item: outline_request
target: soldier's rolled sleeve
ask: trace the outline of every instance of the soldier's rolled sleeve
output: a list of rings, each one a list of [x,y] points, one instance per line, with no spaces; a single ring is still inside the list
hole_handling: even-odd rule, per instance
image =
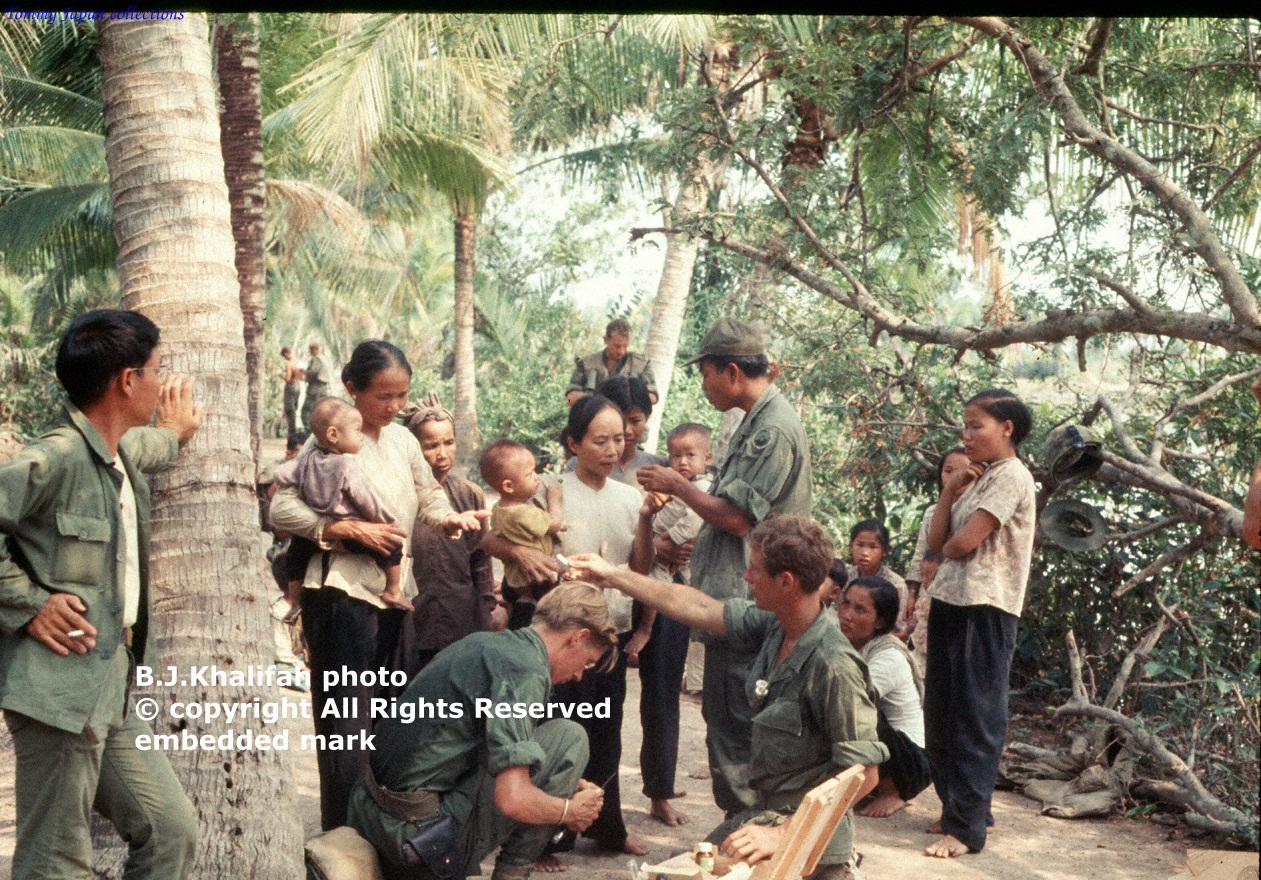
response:
[[[790,476],[795,452],[792,442],[779,429],[763,428],[749,440],[732,478],[723,482],[714,494],[731,502],[756,524],[766,519]]]
[[[865,678],[857,666],[839,657],[819,666],[816,671],[819,678],[807,692],[815,696],[817,717],[823,719],[828,740],[831,744],[832,763],[841,770],[855,765],[881,764],[890,757],[887,747],[880,743],[877,732],[877,711],[868,694]]]
[[[49,593],[35,583],[13,557],[8,536],[17,530],[28,512],[40,504],[50,480],[49,462],[42,450],[28,448],[20,451],[6,464],[0,467],[0,632],[7,635],[22,629],[35,615],[48,599]]]
[[[146,473],[154,473],[164,470],[174,463],[179,453],[178,437],[173,429],[162,427],[136,427],[128,430],[119,441],[120,450],[137,470]]]
[[[492,697],[491,716],[485,719],[485,739],[488,757],[488,770],[491,775],[497,775],[508,767],[527,766],[533,770],[545,761],[546,755],[541,745],[533,740],[533,720],[529,718],[500,718],[495,716],[495,708],[500,705],[543,703],[548,695],[541,689],[527,686],[523,688],[517,683],[500,678],[491,688]]]

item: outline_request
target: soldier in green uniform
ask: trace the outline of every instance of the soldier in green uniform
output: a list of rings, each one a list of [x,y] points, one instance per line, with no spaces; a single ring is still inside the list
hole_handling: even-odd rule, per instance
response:
[[[447,876],[478,874],[480,860],[501,845],[492,880],[525,879],[558,826],[584,831],[601,812],[603,790],[580,778],[589,758],[586,733],[576,722],[559,717],[558,703],[549,702],[553,684],[581,679],[583,672],[611,662],[618,642],[602,591],[582,582],[565,582],[542,598],[529,628],[491,633],[473,633],[441,651],[413,680],[398,701],[399,709],[377,723],[369,777],[357,785],[350,799],[348,820],[378,851],[387,880],[430,880],[436,870],[416,865],[409,840],[437,839],[430,856],[451,865]]]
[[[750,561],[747,538],[750,529],[775,514],[810,515],[812,502],[812,471],[809,451],[802,424],[788,401],[772,383],[764,336],[754,325],[727,317],[719,319],[705,336],[692,363],[700,363],[703,393],[715,408],[724,412],[734,407],[747,413],[729,444],[729,452],[707,494],[667,467],[643,467],[636,476],[646,490],[676,496],[704,519],[690,560],[694,585],[715,600],[749,595],[742,577]],[[706,740],[716,802],[730,817],[752,806],[755,798],[747,776],[753,722],[748,705],[739,697],[745,691],[753,656],[746,646],[726,638],[701,634],[706,645],[702,692],[702,712],[707,724]]]
[[[771,857],[779,845],[785,823],[811,788],[853,765],[865,767],[864,794],[877,786],[878,766],[889,754],[877,735],[877,712],[871,699],[864,663],[824,610],[818,592],[829,571],[834,548],[825,530],[815,521],[794,515],[768,518],[749,533],[751,558],[744,576],[754,600],[733,597],[722,602],[687,586],[667,584],[613,566],[596,555],[571,556],[572,574],[600,586],[615,588],[672,619],[725,637],[754,655],[748,687],[738,696],[754,715],[748,779],[757,796],[750,808],[731,816],[708,836],[729,855],[752,862]],[[853,849],[853,817],[847,813],[828,845],[811,880],[841,880],[860,876],[850,866]],[[659,504],[650,494],[644,504]]]
[[[0,705],[15,741],[17,832],[12,878],[82,878],[91,874],[92,854],[89,821],[93,808],[110,820],[128,845],[127,878],[185,878],[193,867],[198,818],[162,751],[137,751],[135,737],[153,732],[129,706],[128,680],[131,663],[154,663],[148,578],[149,490],[141,472],[167,467],[201,422],[200,408],[192,405],[192,380],[160,377],[158,327],[139,313],[98,309],[75,318],[59,344],[55,372],[70,399],[54,426],[0,467]],[[158,428],[145,428],[156,409]]]
[[[301,413],[301,423],[306,430],[310,430],[309,416],[314,406],[321,398],[328,396],[330,385],[333,379],[333,368],[325,355],[322,354],[320,345],[314,341],[309,344],[310,359],[305,372],[307,385]]]
[[[566,390],[566,403],[570,406],[579,399],[589,395],[608,378],[612,376],[636,377],[643,380],[648,390],[651,402],[655,405],[658,399],[653,371],[646,355],[629,351],[631,327],[626,319],[615,319],[607,325],[604,340],[606,348],[576,360],[575,367]]]

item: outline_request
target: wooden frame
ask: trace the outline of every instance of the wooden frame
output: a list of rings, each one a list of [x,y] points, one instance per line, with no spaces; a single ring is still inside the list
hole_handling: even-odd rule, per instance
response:
[[[856,799],[864,781],[864,767],[855,765],[822,783],[807,793],[785,828],[781,842],[770,861],[757,866],[751,880],[800,880],[805,875],[814,872],[826,847],[839,824]]]

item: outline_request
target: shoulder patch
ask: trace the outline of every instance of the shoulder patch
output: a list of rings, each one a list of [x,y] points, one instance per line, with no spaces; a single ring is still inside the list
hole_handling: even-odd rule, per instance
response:
[[[772,438],[772,431],[768,428],[763,428],[754,435],[750,442],[752,449],[760,452],[768,447]]]

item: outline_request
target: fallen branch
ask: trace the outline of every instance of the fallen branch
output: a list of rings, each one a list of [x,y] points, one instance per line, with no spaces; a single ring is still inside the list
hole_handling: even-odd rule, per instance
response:
[[[1143,638],[1136,647],[1129,652],[1124,659],[1102,705],[1108,709],[1115,709],[1119,703],[1135,666],[1138,661],[1146,659],[1169,626],[1168,618],[1161,616],[1155,626]]]
[[[1209,539],[1204,533],[1199,533],[1185,544],[1178,548],[1167,551],[1126,581],[1113,590],[1112,597],[1117,598],[1124,595],[1151,578],[1167,567],[1175,563],[1189,558],[1205,546]]]
[[[1197,813],[1205,824],[1211,823],[1214,830],[1249,840],[1256,837],[1257,819],[1223,803],[1207,790],[1184,760],[1172,751],[1140,722],[1113,709],[1092,704],[1086,699],[1081,677],[1081,658],[1071,629],[1065,638],[1074,696],[1054,713],[1055,718],[1070,716],[1093,718],[1119,727],[1129,735],[1131,742],[1173,775],[1177,791],[1178,802]],[[1192,825],[1192,816],[1187,816],[1187,822]]]

